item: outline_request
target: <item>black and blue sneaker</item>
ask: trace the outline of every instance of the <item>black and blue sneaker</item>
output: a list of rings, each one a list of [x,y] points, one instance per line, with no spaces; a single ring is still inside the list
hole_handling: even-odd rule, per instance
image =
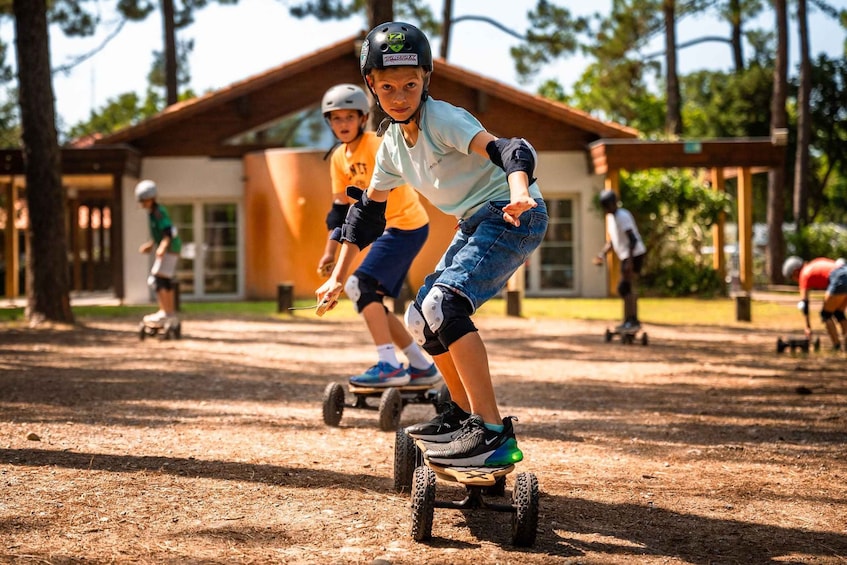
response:
[[[442,445],[429,447],[424,454],[425,458],[434,463],[445,466],[494,467],[500,467],[514,464],[523,460],[523,455],[517,444],[512,423],[513,417],[507,417],[503,419],[503,432],[492,431],[486,427],[482,418],[477,415],[473,415],[465,421],[460,433],[450,442]]]
[[[444,443],[449,442],[455,438],[462,430],[462,425],[471,415],[466,412],[453,401],[449,401],[439,406],[440,412],[437,416],[430,421],[410,426],[404,430],[410,437],[430,443]]]

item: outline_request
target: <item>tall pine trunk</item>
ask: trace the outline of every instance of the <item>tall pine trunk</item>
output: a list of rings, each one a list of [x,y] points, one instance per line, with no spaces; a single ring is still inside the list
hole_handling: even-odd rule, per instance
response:
[[[809,99],[811,91],[811,66],[809,56],[808,24],[806,6],[806,0],[798,0],[797,7],[797,13],[799,36],[800,66],[800,72],[797,104],[798,108],[797,135],[797,143],[795,163],[794,194],[794,216],[798,230],[808,224],[808,190],[810,159],[809,150],[811,127],[810,104]]]
[[[389,22],[394,20],[393,0],[368,0],[367,7],[367,13],[369,29],[370,30],[383,23]],[[371,101],[370,113],[368,127],[372,130],[376,130],[381,122],[387,115],[380,109],[375,100]]]
[[[163,24],[164,54],[164,71],[166,91],[166,102],[168,106],[175,104],[178,100],[178,76],[177,49],[175,25],[174,6],[173,0],[161,0]]]
[[[67,256],[66,217],[65,197],[61,183],[61,155],[57,139],[49,47],[46,0],[13,0],[15,23],[19,91],[29,225],[26,233],[29,255],[26,266],[27,282],[27,317],[32,325],[44,320],[73,323],[69,297],[69,265]]]
[[[666,44],[666,84],[667,110],[665,127],[667,136],[675,137],[682,134],[681,99],[677,68],[677,57],[675,15],[675,0],[663,0],[663,11],[665,24]]]
[[[768,177],[767,207],[768,243],[766,254],[766,269],[770,280],[775,283],[784,282],[781,266],[785,256],[785,241],[782,226],[785,216],[786,168],[785,163],[780,167],[770,170]],[[771,103],[771,124],[770,129],[772,137],[778,132],[787,132],[788,122],[786,107],[787,92],[788,22],[786,0],[773,0],[776,17],[777,41],[773,78],[773,89]]]

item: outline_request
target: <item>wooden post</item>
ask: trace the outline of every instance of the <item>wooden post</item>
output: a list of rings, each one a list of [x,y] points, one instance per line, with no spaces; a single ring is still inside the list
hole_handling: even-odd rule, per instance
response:
[[[607,275],[608,282],[607,291],[607,296],[611,296],[617,293],[617,287],[619,283],[621,268],[620,261],[615,252],[612,251],[606,255]],[[619,174],[619,170],[609,170],[605,178],[605,188],[614,192],[620,199]],[[606,233],[607,241],[610,235]],[[605,211],[604,213],[604,226],[605,224]]]
[[[724,252],[725,240],[725,212],[720,212],[717,221],[712,227],[712,235],[714,251],[713,260],[713,267],[719,276],[720,280],[724,280],[726,276],[726,260]],[[725,180],[724,173],[722,168],[716,167],[711,170],[711,175],[712,189],[720,193],[725,193]]]
[[[285,313],[292,314],[290,309],[293,305],[294,287],[293,283],[289,282],[279,283],[277,289],[277,293],[278,313]]]
[[[751,321],[750,294],[753,287],[753,248],[752,235],[753,227],[752,208],[753,204],[752,193],[752,176],[750,167],[738,168],[738,234],[739,256],[739,268],[740,284],[743,291],[742,295],[736,297],[736,315],[737,321]]]
[[[506,291],[506,313],[508,316],[519,317],[522,315],[522,302],[525,286],[525,265],[521,265],[507,282]]]
[[[19,233],[15,224],[16,222],[15,203],[18,196],[18,192],[14,184],[14,178],[11,178],[9,184],[5,186],[5,201],[6,223],[4,236],[5,278],[5,294],[7,298],[17,298],[20,292],[19,281],[20,262],[19,257]]]

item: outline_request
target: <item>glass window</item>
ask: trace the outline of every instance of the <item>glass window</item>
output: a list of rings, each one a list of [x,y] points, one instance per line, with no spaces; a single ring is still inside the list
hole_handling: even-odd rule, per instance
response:
[[[572,199],[553,199],[546,201],[549,217],[548,229],[537,255],[540,261],[537,288],[541,290],[575,290],[575,277],[574,268],[575,262],[574,221],[574,207]]]

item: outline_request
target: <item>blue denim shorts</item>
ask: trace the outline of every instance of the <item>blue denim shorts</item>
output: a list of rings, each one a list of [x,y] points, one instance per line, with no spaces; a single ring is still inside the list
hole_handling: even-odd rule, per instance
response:
[[[419,306],[434,284],[446,287],[467,298],[475,311],[485,302],[499,293],[516,270],[525,263],[532,252],[540,245],[547,228],[548,218],[545,204],[542,199],[537,199],[538,206],[521,214],[519,228],[504,221],[502,209],[509,201],[491,201],[468,218],[460,221],[457,231],[450,245],[436,267],[435,271],[426,277],[423,286],[417,293],[416,302]]]
[[[402,230],[394,228],[387,229],[369,248],[366,256],[354,273],[358,275],[365,274],[379,282],[378,290],[391,298],[396,298],[399,294],[412,263],[422,248],[428,236],[429,228],[428,224],[414,230]]]
[[[842,295],[847,294],[847,264],[832,271],[828,278],[828,285],[826,291],[827,295]]]

